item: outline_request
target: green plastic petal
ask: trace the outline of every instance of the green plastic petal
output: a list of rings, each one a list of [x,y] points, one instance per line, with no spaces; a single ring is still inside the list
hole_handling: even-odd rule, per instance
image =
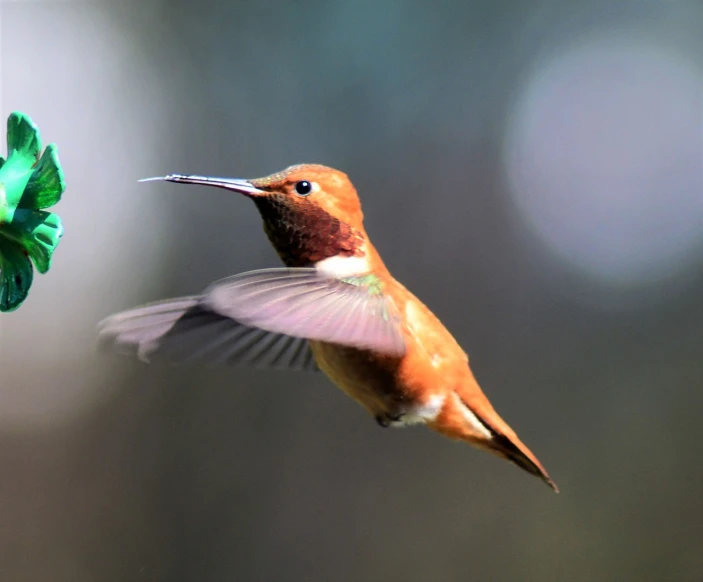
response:
[[[41,151],[41,140],[38,128],[34,123],[29,116],[19,112],[12,112],[8,118],[7,125],[7,139],[8,159],[11,157],[14,151],[23,156],[33,157],[33,164],[37,160]]]
[[[57,203],[65,189],[65,178],[58,157],[56,144],[50,144],[44,151],[31,176],[18,205],[19,208],[26,208],[41,209],[50,207]]]
[[[0,168],[0,224],[11,221],[15,210],[23,196],[27,185],[35,171],[41,147],[41,142],[38,130],[29,117],[20,113],[13,113],[8,117],[7,132],[8,156],[4,164]]]
[[[0,312],[16,310],[27,297],[33,280],[33,263],[39,273],[46,273],[50,268],[53,254],[63,233],[61,219],[55,214],[41,210],[57,203],[65,189],[65,182],[55,144],[50,144],[40,157],[42,145],[38,128],[27,115],[15,111],[9,116],[7,124],[8,159],[0,158]]]
[[[12,219],[14,212],[14,208],[10,207],[8,203],[4,185],[0,180],[0,230],[2,230],[5,224],[9,223]]]
[[[61,220],[56,214],[38,210],[19,209],[15,212],[14,221],[3,229],[5,236],[25,250],[35,264],[39,273],[44,274],[49,270],[53,253],[58,245],[63,232]]]
[[[30,259],[18,245],[8,239],[0,237],[0,312],[12,311],[18,308],[27,297],[33,280],[33,269]]]

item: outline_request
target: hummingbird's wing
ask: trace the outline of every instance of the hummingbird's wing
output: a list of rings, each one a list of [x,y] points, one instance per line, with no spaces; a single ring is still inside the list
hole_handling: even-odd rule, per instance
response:
[[[342,280],[331,278],[312,268],[275,268],[247,272],[214,283],[204,292],[204,302],[213,311],[247,325],[277,333],[363,349],[370,349],[395,357],[402,357],[406,350],[395,304],[383,294],[378,280],[372,276],[351,278]]]
[[[214,312],[203,305],[203,297],[191,296],[148,304],[109,317],[99,324],[99,343],[102,348],[129,355],[135,355],[145,361],[164,359],[173,362],[199,361],[223,364],[247,364],[262,368],[280,368],[309,371],[318,371],[307,340],[278,333],[274,333],[241,324],[228,317]]]

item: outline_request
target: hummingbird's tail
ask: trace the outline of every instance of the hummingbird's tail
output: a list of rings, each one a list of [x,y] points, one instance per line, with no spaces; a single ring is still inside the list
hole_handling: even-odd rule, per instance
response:
[[[541,479],[557,493],[559,493],[559,488],[549,475],[543,466],[533,453],[527,448],[517,436],[513,430],[496,414],[496,417],[507,430],[501,431],[493,427],[488,428],[492,432],[490,440],[479,445],[486,450],[500,457],[510,461],[529,473]]]
[[[558,493],[559,489],[535,455],[522,442],[511,428],[496,412],[473,378],[471,389],[454,392],[451,398],[448,398],[442,411],[432,425],[434,429],[448,436],[466,441],[475,446],[502,458],[510,461],[529,473],[538,477]]]

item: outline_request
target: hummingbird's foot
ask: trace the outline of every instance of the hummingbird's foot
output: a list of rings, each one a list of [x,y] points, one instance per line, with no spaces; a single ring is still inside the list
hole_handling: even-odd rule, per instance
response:
[[[405,413],[390,414],[392,413],[385,413],[376,415],[375,420],[381,427],[386,428],[390,427],[397,424],[403,424],[402,419]]]

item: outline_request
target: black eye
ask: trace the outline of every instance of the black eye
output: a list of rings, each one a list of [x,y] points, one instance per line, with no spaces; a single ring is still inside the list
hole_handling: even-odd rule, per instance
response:
[[[295,184],[295,189],[296,193],[302,196],[307,196],[312,190],[312,184],[307,181],[300,181]]]

